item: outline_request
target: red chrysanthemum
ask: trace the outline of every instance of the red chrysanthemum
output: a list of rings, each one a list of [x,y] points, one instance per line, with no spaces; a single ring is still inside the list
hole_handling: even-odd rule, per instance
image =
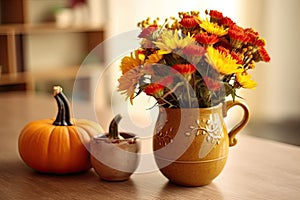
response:
[[[244,33],[248,36],[249,40],[249,42],[254,43],[255,43],[257,39],[259,36],[258,32],[255,32],[252,28],[248,28],[244,30]]]
[[[234,23],[231,27],[230,25],[230,29],[233,30],[240,32],[245,32],[245,30],[241,27],[235,24]]]
[[[149,26],[148,27],[143,29],[141,33],[140,33],[138,37],[141,38],[146,38],[158,29],[158,26],[155,24]]]
[[[262,60],[265,62],[269,62],[270,61],[270,57],[267,51],[264,47],[260,46],[258,51]]]
[[[230,54],[230,51],[227,49],[221,46],[217,46],[219,47],[215,47],[219,52],[225,54],[226,55]]]
[[[196,70],[195,66],[191,64],[175,64],[177,65],[173,65],[172,68],[178,72],[183,75],[189,75],[195,72]]]
[[[152,83],[146,86],[146,89],[145,87],[144,92],[148,95],[150,95],[158,98],[163,96],[164,89],[170,85],[173,81],[173,77],[169,76],[168,76],[154,83]]]
[[[224,27],[229,27],[234,25],[236,23],[232,21],[231,18],[227,17],[223,17],[225,18],[220,19],[220,23],[219,21],[220,25],[226,26]]]
[[[185,14],[179,23],[184,27],[187,28],[194,28],[198,26],[199,24],[199,20],[193,16],[187,15]]]
[[[248,36],[241,27],[236,26],[238,25],[234,25],[228,30],[228,34],[230,38],[230,42],[232,46],[236,48],[240,48],[243,43],[247,43],[249,41],[249,37]]]
[[[242,28],[235,25],[231,27],[228,31],[228,32],[230,39],[238,40],[239,41],[245,43],[249,41],[249,38]]]
[[[203,56],[206,52],[205,48],[201,46],[195,44],[193,45],[189,45],[183,48],[182,50],[185,55],[192,56]]]
[[[195,35],[195,37],[196,41],[202,44],[208,45],[212,45],[218,42],[219,40],[218,36],[214,35],[209,35],[206,33],[202,33]]]
[[[223,14],[221,12],[214,10],[210,10],[209,14],[211,18],[212,23],[213,22],[217,22],[223,18]]]
[[[203,79],[206,85],[209,90],[215,91],[219,90],[222,86],[222,84],[220,82],[216,81],[213,79],[207,76],[204,76]]]
[[[238,54],[232,51],[230,54],[236,61],[237,59],[237,64],[241,64],[242,65],[243,64],[243,60],[240,58]]]
[[[144,88],[144,92],[148,95],[158,97],[156,98],[162,97],[163,93],[165,87],[162,85],[158,83],[152,83],[148,85],[147,85],[145,89]]]
[[[229,50],[230,52],[232,49],[232,47],[229,42],[226,38],[220,38],[218,44],[217,42],[214,46],[215,48],[220,47],[222,47]]]
[[[259,46],[260,47],[265,46],[266,43],[264,39],[260,38],[261,39],[257,39],[254,43],[255,46]]]

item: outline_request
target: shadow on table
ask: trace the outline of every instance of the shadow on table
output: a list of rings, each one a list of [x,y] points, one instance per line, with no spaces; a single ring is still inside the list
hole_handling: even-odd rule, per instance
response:
[[[217,186],[217,185],[212,182],[211,184],[205,186],[199,187],[190,187],[177,185],[169,181],[170,182],[166,182],[166,183],[160,192],[159,196],[163,199],[176,199],[176,195],[175,197],[174,194],[180,194],[180,198],[178,199],[209,199],[222,200],[223,196],[221,191]],[[197,196],[194,195],[197,194]]]
[[[289,144],[300,146],[300,119],[287,119],[280,122],[259,122],[261,123],[254,122],[250,122],[247,127],[247,134],[252,135],[258,137],[269,139]]]

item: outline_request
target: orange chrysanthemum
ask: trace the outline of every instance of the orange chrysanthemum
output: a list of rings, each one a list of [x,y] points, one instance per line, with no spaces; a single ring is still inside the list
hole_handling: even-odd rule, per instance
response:
[[[147,85],[145,89],[144,88],[144,92],[148,95],[153,96],[157,98],[159,98],[163,96],[164,86],[160,84],[156,83],[152,83],[148,85]]]
[[[196,70],[195,66],[191,64],[175,64],[177,65],[173,65],[172,68],[178,72],[183,75],[189,75],[195,72]]]
[[[246,33],[248,38],[249,38],[249,42],[253,44],[257,41],[257,39],[259,36],[258,32],[255,31],[251,28],[246,28],[244,31],[245,35]]]
[[[179,23],[185,28],[194,28],[198,26],[199,24],[199,20],[194,16],[189,15],[185,14]]]
[[[130,56],[126,56],[121,60],[121,64],[120,66],[122,73],[123,74],[124,74],[133,69],[141,65],[142,63],[142,57],[139,56],[140,53],[139,50],[136,50],[133,55],[133,53],[132,52]]]
[[[154,53],[150,55],[149,55],[145,61],[145,63],[157,63],[161,60],[163,56],[161,55],[157,52]]]
[[[231,29],[228,32],[229,36],[231,40],[239,41],[240,42],[245,43],[249,41],[249,37],[243,32],[237,30]]]
[[[230,43],[233,47],[238,48],[240,48],[241,47],[243,43],[247,43],[249,40],[249,38],[247,34],[245,34],[244,30],[236,25],[232,26],[228,31],[228,34],[230,38]]]
[[[209,14],[211,18],[211,21],[214,22],[219,22],[219,19],[220,21],[223,17],[223,14],[221,12],[214,10],[210,10]]]
[[[214,35],[209,35],[206,33],[199,33],[201,34],[197,34],[195,37],[196,41],[202,44],[207,45],[212,45],[218,42],[219,40],[218,36]]]
[[[231,46],[229,41],[227,39],[223,38],[219,38],[218,44],[217,42],[214,46],[215,48],[222,47],[231,51],[232,50],[232,46]]]
[[[224,26],[227,27],[229,27],[235,24],[236,23],[232,21],[231,18],[227,17],[223,17],[225,18],[220,19],[219,23]]]
[[[266,62],[270,62],[270,57],[267,51],[264,47],[259,47],[259,50],[258,51],[262,61]]]
[[[221,53],[222,53],[226,55],[230,54],[230,51],[227,49],[221,46],[219,46],[214,49],[216,49]]]
[[[233,59],[237,60],[237,64],[241,64],[242,66],[243,62],[243,61],[237,53],[232,51],[231,53],[230,53]]]
[[[133,101],[136,85],[138,84],[139,80],[142,75],[141,71],[137,68],[133,68],[135,69],[132,69],[123,74],[118,80],[119,84],[118,89],[121,93],[126,95],[126,99],[128,99],[129,98],[132,105],[132,99]]]
[[[264,39],[262,38],[258,38],[254,43],[255,46],[262,46],[260,47],[265,46],[266,43]]]
[[[157,82],[147,85],[144,91],[147,95],[153,96],[157,98],[161,98],[164,94],[164,90],[173,82],[173,77],[169,76],[165,78],[164,78]]]

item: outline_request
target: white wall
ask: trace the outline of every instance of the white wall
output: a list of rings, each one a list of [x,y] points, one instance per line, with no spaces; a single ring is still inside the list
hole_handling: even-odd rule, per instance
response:
[[[205,9],[213,9],[222,10],[225,15],[229,15],[233,18],[238,18],[240,11],[238,8],[241,2],[237,0],[187,0],[182,0],[121,0],[108,0],[109,14],[109,19],[108,36],[114,35],[123,32],[138,28],[136,26],[138,22],[149,17],[153,18],[160,17],[162,21],[166,18],[170,16],[177,16],[179,11],[187,11],[198,10],[204,13]]]
[[[261,120],[268,121],[278,121],[300,117],[300,81],[299,76],[300,72],[299,59],[299,49],[300,41],[299,37],[300,33],[300,14],[299,10],[300,4],[300,0],[255,0],[244,4],[244,7],[251,5],[255,6],[257,8],[261,8],[258,17],[254,14],[248,13],[248,17],[244,19],[249,23],[254,23],[258,25],[258,30],[267,41],[267,48],[271,56],[271,62],[268,64],[258,64],[254,76],[258,83],[257,90],[252,94],[247,96],[249,100],[252,111],[252,119],[257,121]],[[256,6],[260,4],[262,6]]]
[[[300,72],[299,57],[299,51],[300,41],[299,37],[300,33],[300,14],[299,10],[300,6],[300,1],[296,0],[276,1],[267,0],[269,6],[266,12],[266,17],[269,21],[265,25],[267,30],[266,31],[268,37],[270,50],[273,58],[271,66],[272,67],[269,71],[268,77],[269,77],[267,88],[268,94],[266,100],[267,106],[265,110],[272,113],[270,115],[276,118],[288,118],[292,116],[300,118],[300,81],[299,76]],[[267,103],[271,102],[271,104]]]

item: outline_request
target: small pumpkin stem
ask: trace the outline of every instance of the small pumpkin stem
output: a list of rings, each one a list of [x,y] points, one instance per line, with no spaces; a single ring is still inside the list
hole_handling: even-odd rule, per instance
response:
[[[122,118],[120,114],[119,114],[115,116],[113,120],[112,120],[110,124],[109,129],[108,137],[111,139],[120,139],[122,138],[119,133],[118,128],[118,123],[120,122],[121,118]]]
[[[56,100],[58,108],[58,111],[57,116],[54,122],[53,121],[53,125],[60,126],[71,126],[73,125],[71,121],[69,104],[67,99],[65,95],[63,94],[62,89],[60,86],[54,86],[53,91],[54,89],[54,97]]]

